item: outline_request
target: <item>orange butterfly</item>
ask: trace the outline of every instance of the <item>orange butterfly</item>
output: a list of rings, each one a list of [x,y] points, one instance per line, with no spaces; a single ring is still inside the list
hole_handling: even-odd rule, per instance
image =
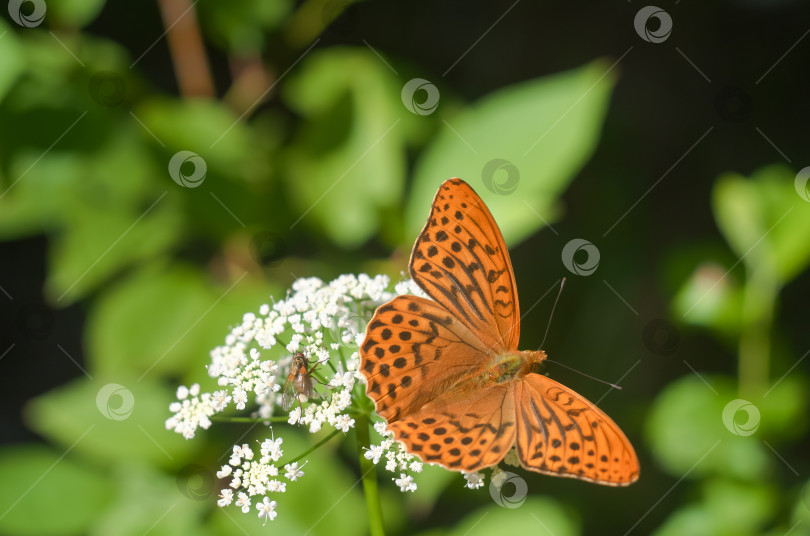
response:
[[[444,182],[435,196],[428,220],[413,248],[408,269],[413,279],[433,300],[407,295],[399,296],[379,307],[369,324],[361,350],[361,370],[367,380],[366,391],[397,440],[425,462],[438,464],[450,470],[473,472],[499,463],[513,446],[524,469],[551,475],[574,478],[611,486],[625,486],[638,480],[640,467],[633,448],[620,428],[591,402],[556,381],[534,372],[547,355],[542,351],[519,351],[520,320],[517,292],[511,262],[499,228],[482,200],[466,182],[456,178]]]

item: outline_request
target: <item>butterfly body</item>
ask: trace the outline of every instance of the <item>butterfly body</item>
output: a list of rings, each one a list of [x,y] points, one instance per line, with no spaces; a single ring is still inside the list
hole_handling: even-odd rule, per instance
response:
[[[624,486],[638,480],[639,470],[637,456],[624,434],[612,420],[587,399],[536,371],[547,356],[543,351],[518,351],[520,324],[518,299],[512,266],[501,233],[485,204],[469,185],[458,178],[443,182],[433,201],[427,223],[415,243],[408,268],[412,277],[431,299],[402,294],[378,308],[368,325],[365,339],[360,348],[361,370],[366,379],[366,392],[396,438],[424,461],[458,471],[475,471],[498,464],[513,446],[521,465],[528,470],[614,486]]]
[[[519,352],[510,352],[494,355],[492,359],[488,364],[485,372],[491,382],[498,383],[513,381],[517,378],[525,375],[531,373],[537,363],[538,366],[546,357],[545,352],[541,351],[521,351]]]

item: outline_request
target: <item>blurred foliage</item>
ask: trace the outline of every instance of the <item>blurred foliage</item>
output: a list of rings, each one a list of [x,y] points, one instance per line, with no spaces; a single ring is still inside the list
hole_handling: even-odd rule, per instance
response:
[[[242,0],[226,3],[204,0],[194,4],[205,43],[218,58],[226,57],[235,81],[245,65],[262,72],[257,92],[235,84],[219,99],[179,96],[158,88],[139,69],[140,58],[115,41],[84,30],[105,9],[102,0],[50,1],[44,25],[26,29],[0,19],[0,240],[47,236],[47,268],[43,294],[54,309],[78,305],[87,313],[82,335],[83,375],[28,402],[24,420],[43,442],[0,447],[0,471],[6,483],[0,494],[0,532],[8,534],[266,534],[268,530],[286,533],[365,534],[367,523],[349,441],[329,443],[310,458],[306,476],[283,496],[272,528],[215,507],[210,478],[233,443],[263,439],[264,431],[228,425],[188,441],[162,427],[176,384],[200,381],[209,352],[242,314],[283,293],[295,276],[385,270],[396,278],[440,181],[458,175],[474,185],[496,216],[509,246],[517,245],[564,215],[561,197],[597,147],[616,79],[604,60],[540,78],[515,83],[468,102],[444,81],[434,80],[441,101],[433,114],[409,112],[401,91],[405,81],[427,75],[407,59],[365,47],[321,46],[305,54],[316,38],[351,2]],[[780,292],[810,263],[810,212],[793,187],[794,169],[767,166],[748,177],[728,173],[715,181],[710,202],[724,242],[691,248],[665,276],[678,281],[671,297],[671,318],[683,332],[709,337],[737,352],[737,378],[723,372],[675,378],[658,393],[647,411],[642,477],[664,490],[683,477],[686,490],[656,534],[782,534],[801,521],[794,535],[810,531],[810,482],[797,482],[777,453],[796,446],[808,429],[807,376],[790,370],[803,354],[780,337],[777,322]],[[589,512],[575,512],[564,499],[533,493],[519,510],[502,509],[490,501],[486,490],[459,491],[458,479],[440,469],[426,468],[417,493],[404,497],[385,481],[380,488],[389,532],[410,533],[417,522],[441,517],[443,504],[462,504],[465,515],[453,526],[435,526],[422,535],[488,534],[501,531],[579,534]],[[208,167],[204,183],[193,190],[174,183],[168,169],[171,156],[183,149],[200,154]],[[750,399],[762,416],[754,435],[736,436],[720,419],[727,404],[736,398]],[[96,395],[109,383],[124,385],[134,396],[134,407],[119,396],[100,402]],[[310,435],[285,435],[290,451],[307,449]],[[396,253],[388,263],[370,258],[382,250]],[[106,417],[118,411],[131,411],[123,421]]]

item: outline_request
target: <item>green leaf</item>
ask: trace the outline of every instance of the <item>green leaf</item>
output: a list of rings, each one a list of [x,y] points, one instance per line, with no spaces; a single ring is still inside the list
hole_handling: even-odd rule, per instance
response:
[[[736,338],[740,330],[743,298],[742,290],[735,277],[722,265],[710,260],[705,260],[699,264],[677,292],[671,305],[674,315],[688,323],[711,328],[730,338]]]
[[[213,485],[208,489],[194,489],[194,493],[183,493],[181,488],[184,484],[177,476],[157,471],[150,465],[122,458],[112,469],[110,477],[115,483],[117,492],[115,499],[96,520],[92,531],[87,532],[92,536],[141,536],[147,534],[151,536],[178,536],[185,535],[204,536],[210,533],[204,521],[205,516],[213,506],[216,494],[214,472],[210,473],[211,480],[203,483]],[[200,472],[206,468],[199,467]]]
[[[695,375],[691,374],[668,384],[655,400],[647,421],[647,437],[654,455],[670,474],[679,478],[688,473],[693,478],[709,474],[721,474],[749,480],[762,479],[771,466],[771,458],[757,435],[741,436],[726,428],[723,418],[726,405],[738,398],[728,379],[701,375],[708,385]]]
[[[277,0],[270,2],[259,0],[232,0],[226,3],[215,0],[204,0],[196,4],[201,24],[204,28],[206,35],[230,52],[237,55],[250,55],[264,49],[269,32],[277,28],[287,17],[293,6],[291,0]]]
[[[95,471],[76,461],[68,452],[52,450],[46,446],[35,444],[22,444],[3,448],[0,452],[0,472],[3,476],[4,485],[0,487],[0,530],[3,534],[32,535],[46,534],[55,535],[85,533],[96,518],[108,504],[116,490],[106,476]]]
[[[599,61],[571,71],[513,85],[490,94],[457,114],[446,118],[446,125],[419,161],[407,210],[408,236],[415,236],[423,226],[432,199],[441,181],[458,176],[470,183],[493,212],[507,244],[517,243],[556,218],[559,212],[555,205],[557,199],[592,153],[598,140],[614,81],[605,62]]]
[[[20,45],[15,32],[5,20],[0,20],[0,35],[4,36],[0,41],[0,58],[4,58],[0,65],[0,102],[2,102],[8,90],[16,81],[24,69],[25,65],[22,47]]]
[[[337,244],[346,248],[357,247],[373,235],[379,225],[382,211],[395,209],[401,198],[405,172],[404,143],[421,119],[407,111],[400,100],[401,88],[396,78],[381,60],[365,49],[332,48],[310,54],[297,69],[296,75],[285,87],[284,98],[287,103],[304,117],[303,125],[288,149],[286,163],[287,184],[303,224],[318,227]]]
[[[216,183],[224,178],[239,183],[254,183],[266,180],[269,173],[270,155],[262,137],[258,138],[243,121],[222,103],[208,100],[185,100],[153,99],[144,102],[135,112],[147,128],[164,144],[169,153],[165,158],[161,172],[164,184],[168,187],[180,189],[171,179],[168,168],[171,157],[178,151],[192,151],[204,159],[207,169],[204,188],[209,188],[211,183]]]
[[[59,445],[72,448],[75,453],[84,455],[100,463],[108,463],[123,459],[143,460],[156,466],[172,466],[177,458],[185,457],[197,447],[178,434],[166,430],[164,424],[169,415],[168,405],[176,399],[173,392],[146,379],[140,381],[132,377],[118,377],[114,379],[96,377],[92,380],[84,378],[75,380],[29,401],[25,409],[25,416],[30,428]]]
[[[750,484],[715,478],[705,484],[700,503],[683,507],[670,516],[654,534],[658,536],[672,536],[686,534],[703,535],[732,536],[740,534],[758,534],[772,515],[776,501],[774,490],[758,483]]]
[[[86,333],[89,361],[93,372],[105,377],[152,375],[172,374],[179,375],[191,373],[191,377],[198,377],[199,370],[210,361],[209,352],[216,346],[222,344],[230,326],[239,323],[243,314],[248,311],[256,311],[262,303],[269,302],[269,296],[274,293],[279,294],[279,289],[247,277],[226,285],[216,285],[196,268],[175,263],[168,266],[160,264],[149,266],[119,282],[99,297],[89,314]]]
[[[85,26],[92,22],[102,10],[105,4],[105,0],[61,0],[58,2],[50,2],[46,5],[48,10],[46,17],[51,23],[52,26],[74,26],[78,27]]]
[[[712,192],[713,211],[719,227],[737,256],[752,270],[767,270],[785,284],[805,269],[810,261],[810,241],[806,240],[803,231],[810,228],[810,205],[797,194],[795,187],[795,173],[782,165],[763,168],[753,173],[750,179],[734,174],[728,174],[719,178]]]
[[[556,536],[566,536],[579,534],[580,530],[578,521],[568,514],[565,507],[554,499],[543,497],[529,497],[520,507],[512,509],[493,505],[477,509],[466,517],[448,532],[448,536],[470,536],[500,534],[552,534]]]

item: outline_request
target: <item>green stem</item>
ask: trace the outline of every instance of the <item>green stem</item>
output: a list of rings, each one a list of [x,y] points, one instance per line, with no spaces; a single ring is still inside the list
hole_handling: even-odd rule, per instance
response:
[[[369,429],[370,423],[367,413],[357,417],[355,427],[357,438],[357,448],[363,487],[366,500],[369,519],[370,534],[373,536],[384,536],[384,527],[375,467],[372,461],[364,457],[364,449],[370,448]]]
[[[255,417],[235,417],[213,416],[209,419],[215,422],[238,423],[274,422],[287,422],[290,418],[287,416],[279,416],[267,418]]]
[[[282,466],[284,465],[293,463],[303,458],[320,447],[332,438],[338,434],[339,430],[335,429],[329,435],[324,438],[298,456],[288,461],[284,461],[278,464]]]
[[[738,368],[740,395],[756,398],[762,395],[768,385],[769,372],[772,322],[779,289],[779,285],[770,270],[760,266],[749,271],[750,275],[744,287],[741,334],[739,344],[739,363]]]

